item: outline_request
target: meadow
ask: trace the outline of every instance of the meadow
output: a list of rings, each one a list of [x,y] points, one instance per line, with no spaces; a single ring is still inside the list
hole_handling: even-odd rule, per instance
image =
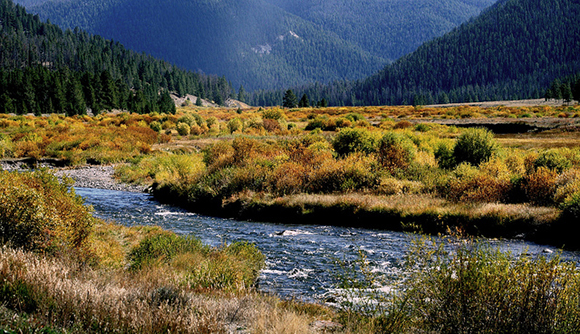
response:
[[[241,242],[209,248],[193,236],[179,236],[156,227],[126,227],[95,219],[66,179],[61,181],[45,170],[18,173],[0,172],[0,239],[4,245],[0,251],[0,327],[8,332],[45,333],[143,332],[242,333],[305,333],[318,331],[309,325],[318,319],[340,322],[339,333],[432,332],[450,333],[467,332],[579,332],[580,275],[575,265],[562,261],[557,255],[535,257],[506,254],[471,236],[520,237],[575,248],[580,210],[580,152],[576,145],[576,120],[580,112],[579,106],[508,108],[451,107],[447,108],[396,107],[280,109],[218,109],[181,106],[176,115],[123,113],[68,117],[54,115],[46,117],[0,115],[0,156],[5,159],[58,159],[69,165],[118,163],[116,175],[121,181],[148,184],[158,200],[174,203],[199,212],[243,218],[314,223],[320,220],[337,224],[450,235],[448,240],[438,244],[423,236],[410,248],[406,264],[409,275],[400,282],[379,282],[362,257],[355,269],[345,267],[343,289],[351,292],[354,300],[379,300],[362,306],[348,301],[338,309],[261,295],[253,286],[264,260],[256,245]],[[461,128],[462,120],[485,123],[497,121],[532,120],[545,128],[533,133],[496,135],[483,128]],[[388,295],[378,288],[387,285],[393,288]],[[436,124],[441,118],[458,124]]]

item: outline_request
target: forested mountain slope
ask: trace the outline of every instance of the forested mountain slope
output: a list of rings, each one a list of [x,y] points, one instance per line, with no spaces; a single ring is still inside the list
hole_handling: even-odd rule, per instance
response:
[[[379,70],[390,61],[415,48],[423,41],[441,34],[474,15],[494,0],[455,0],[369,1],[333,0],[325,2],[310,0],[293,2],[278,0],[204,0],[194,1],[172,0],[163,1],[145,0],[67,0],[46,2],[28,9],[60,26],[72,28],[77,26],[90,32],[119,41],[132,50],[143,51],[189,69],[226,76],[238,89],[241,84],[246,90],[280,88],[307,83],[363,78]],[[32,2],[42,0],[18,0]]]
[[[464,22],[471,17],[477,16],[481,10],[493,4],[497,0],[343,0],[266,0],[304,19],[317,24],[323,28],[330,31],[370,52],[374,55],[393,61],[408,53],[413,51],[424,42],[442,35]]]
[[[227,99],[232,93],[232,88],[224,78],[211,77],[180,69],[166,62],[128,50],[118,43],[76,29],[65,31],[54,25],[41,22],[38,17],[27,13],[23,7],[16,5],[10,0],[0,0],[0,112],[31,113],[51,113],[84,114],[89,107],[94,113],[106,109],[128,109],[135,112],[174,111],[175,107],[169,95],[170,90],[182,95],[188,93],[219,101]]]
[[[324,98],[334,105],[425,104],[455,102],[540,98],[554,79],[580,72],[580,0],[501,0],[480,15],[443,36],[427,43],[366,79],[354,82],[340,82],[325,86],[320,85],[304,87],[296,90],[297,95],[305,93],[314,101]],[[262,92],[254,96],[253,102],[260,101],[265,104],[280,104],[282,92]]]

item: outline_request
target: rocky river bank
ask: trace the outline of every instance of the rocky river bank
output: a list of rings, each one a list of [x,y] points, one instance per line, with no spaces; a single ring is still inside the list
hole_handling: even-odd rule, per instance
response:
[[[92,188],[134,192],[145,192],[146,188],[143,186],[121,183],[114,179],[113,175],[115,166],[111,165],[99,166],[101,165],[91,165],[75,167],[62,167],[52,161],[42,161],[31,164],[26,160],[4,160],[0,162],[1,170],[16,171],[24,171],[33,168],[49,168],[56,176],[61,177],[66,176],[75,180],[74,187]]]

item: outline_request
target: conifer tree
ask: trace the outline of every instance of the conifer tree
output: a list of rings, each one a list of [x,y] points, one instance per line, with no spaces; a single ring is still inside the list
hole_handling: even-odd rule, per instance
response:
[[[308,96],[305,94],[304,93],[298,104],[298,107],[302,108],[306,108],[310,107]]]
[[[290,89],[286,91],[284,96],[283,99],[283,107],[288,108],[292,108],[296,107],[297,103],[297,99],[294,93],[291,89]]]
[[[239,89],[237,97],[238,101],[243,102],[245,102],[246,97],[246,93],[244,88],[242,84]]]

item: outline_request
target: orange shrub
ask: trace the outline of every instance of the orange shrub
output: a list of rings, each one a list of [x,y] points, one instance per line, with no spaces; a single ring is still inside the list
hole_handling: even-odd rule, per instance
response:
[[[553,204],[556,190],[556,182],[558,174],[555,170],[551,170],[545,167],[539,167],[536,171],[524,177],[524,180],[522,186],[524,192],[530,202],[540,205],[546,205]]]
[[[479,173],[473,177],[464,179],[458,178],[454,178],[449,181],[446,191],[446,197],[451,200],[457,202],[501,202],[506,200],[511,189],[511,182],[507,179],[494,177],[487,174]]]
[[[305,184],[307,172],[307,167],[294,161],[289,161],[278,166],[272,175],[269,181],[270,187],[273,191],[275,193],[279,195],[288,195],[302,192]]]
[[[263,122],[263,126],[266,131],[271,132],[276,132],[282,130],[282,129],[279,122],[277,120],[273,119],[264,119]]]

